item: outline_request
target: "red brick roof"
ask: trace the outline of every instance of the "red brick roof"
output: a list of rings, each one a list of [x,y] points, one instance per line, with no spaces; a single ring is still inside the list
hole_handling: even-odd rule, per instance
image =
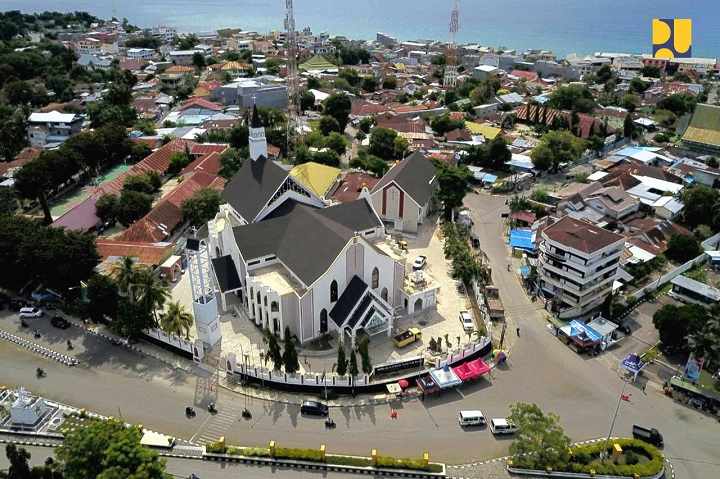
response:
[[[220,161],[219,162],[220,153],[216,152],[212,152],[210,155],[202,156],[195,160],[182,170],[182,174],[186,174],[195,171],[203,171],[210,174],[217,175],[221,168]]]
[[[367,116],[376,115],[376,114],[389,111],[389,108],[385,105],[373,103],[360,99],[362,100],[356,100],[351,103],[351,115],[356,116]]]
[[[445,137],[445,141],[472,141],[472,137],[470,133],[466,130],[462,129],[456,129],[446,133]]]
[[[18,153],[14,159],[16,161],[22,161],[26,162],[36,158],[42,153],[43,149],[42,147],[34,147],[30,146],[24,148]]]

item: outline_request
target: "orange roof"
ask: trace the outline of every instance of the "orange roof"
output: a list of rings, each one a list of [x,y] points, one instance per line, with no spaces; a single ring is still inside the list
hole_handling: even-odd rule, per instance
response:
[[[185,103],[179,108],[180,111],[196,106],[214,111],[218,111],[222,110],[222,107],[215,103],[209,101],[203,98],[193,98],[189,100]]]
[[[196,68],[189,66],[175,65],[168,68],[163,72],[166,73],[185,73],[194,72]]]
[[[220,153],[214,151],[208,155],[199,157],[182,170],[182,174],[186,174],[195,171],[203,171],[210,174],[217,175],[221,168],[220,161],[219,162]]]
[[[14,160],[17,161],[28,161],[36,158],[42,153],[43,149],[42,147],[24,147],[16,156]]]

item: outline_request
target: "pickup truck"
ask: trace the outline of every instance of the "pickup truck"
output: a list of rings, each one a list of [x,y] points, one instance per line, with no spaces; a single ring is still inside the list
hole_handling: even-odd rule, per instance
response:
[[[633,425],[633,436],[635,439],[639,439],[650,444],[652,444],[658,447],[662,447],[664,443],[662,434],[658,430],[654,428],[645,428],[637,425]]]
[[[418,340],[422,337],[422,332],[417,328],[411,328],[401,333],[394,336],[394,340],[397,347],[401,348],[406,346]]]

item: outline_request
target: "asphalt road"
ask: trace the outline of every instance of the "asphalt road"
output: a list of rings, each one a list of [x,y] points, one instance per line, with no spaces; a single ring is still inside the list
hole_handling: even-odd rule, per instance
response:
[[[381,454],[415,458],[428,451],[432,459],[456,465],[506,455],[510,438],[496,438],[486,429],[461,430],[456,419],[459,409],[482,409],[488,418],[507,416],[509,403],[534,401],[545,410],[559,413],[562,425],[574,441],[606,437],[623,385],[614,355],[579,356],[547,332],[541,302],[530,303],[515,274],[505,271],[509,259],[500,227],[505,198],[470,194],[465,202],[474,210],[475,229],[495,271],[494,278],[507,311],[509,360],[494,371],[491,376],[425,401],[413,401],[394,406],[400,411],[397,422],[390,419],[390,405],[331,408],[331,414],[339,426],[333,431],[325,431],[322,419],[301,417],[297,405],[252,400],[217,387],[217,377],[197,376],[167,368],[164,364],[111,345],[107,341],[76,329],[47,331],[41,339],[59,350],[67,334],[77,346],[78,356],[85,362],[71,369],[4,342],[0,343],[0,383],[13,387],[24,385],[33,393],[108,415],[121,415],[127,421],[199,443],[224,435],[230,444],[263,445],[274,439],[282,447],[316,447],[325,443],[330,453],[368,455],[373,447]],[[638,385],[628,384],[625,392],[632,394],[630,402],[621,402],[613,435],[630,435],[633,424],[656,427],[665,435],[666,453],[676,467],[679,477],[697,479],[720,476],[720,423],[663,396],[655,383],[644,394]],[[195,419],[184,418],[183,409],[194,404],[199,413]],[[4,314],[1,327],[12,330],[17,320]],[[210,417],[203,408],[214,400],[220,413]],[[241,420],[240,412],[247,405],[254,415],[251,421]],[[46,369],[47,377],[38,380],[33,373],[37,365]],[[515,335],[515,327],[521,327],[521,338]]]

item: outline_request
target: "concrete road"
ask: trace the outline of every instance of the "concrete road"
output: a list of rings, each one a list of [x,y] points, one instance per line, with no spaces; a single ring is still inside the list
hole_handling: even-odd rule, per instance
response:
[[[508,415],[508,403],[534,402],[547,411],[559,413],[563,427],[575,442],[607,436],[623,385],[614,355],[580,356],[546,332],[542,303],[530,303],[514,272],[508,274],[506,266],[510,260],[500,228],[505,198],[473,193],[465,201],[474,212],[475,229],[495,271],[494,276],[507,312],[509,360],[483,380],[423,401],[412,401],[396,405],[399,415],[397,422],[390,419],[390,405],[334,408],[330,411],[338,426],[333,432],[324,430],[322,419],[301,417],[297,405],[247,399],[218,387],[218,376],[195,376],[165,367],[162,363],[143,357],[76,330],[56,331],[58,345],[63,343],[62,333],[75,334],[85,362],[70,369],[6,342],[0,343],[0,383],[13,387],[25,384],[31,392],[107,415],[122,415],[125,420],[199,443],[225,436],[229,444],[264,445],[275,439],[281,447],[317,447],[326,443],[328,452],[367,455],[375,447],[382,454],[416,458],[428,450],[432,459],[455,465],[505,455],[511,438],[496,438],[486,429],[461,430],[456,419],[459,409],[480,409],[490,418]],[[640,385],[627,384],[625,392],[632,394],[630,402],[621,402],[613,435],[630,435],[634,423],[658,428],[665,435],[666,453],[677,468],[678,477],[697,479],[720,476],[720,423],[661,395],[658,384],[652,383],[644,395]],[[187,420],[182,412],[186,405],[196,405],[198,416]],[[216,403],[220,413],[211,417],[203,409],[211,400]],[[249,422],[241,419],[240,412],[247,404],[254,416]],[[41,365],[49,375],[37,380],[33,370]],[[14,317],[2,319],[2,328],[12,328]],[[515,327],[521,327],[521,337],[515,335]]]

